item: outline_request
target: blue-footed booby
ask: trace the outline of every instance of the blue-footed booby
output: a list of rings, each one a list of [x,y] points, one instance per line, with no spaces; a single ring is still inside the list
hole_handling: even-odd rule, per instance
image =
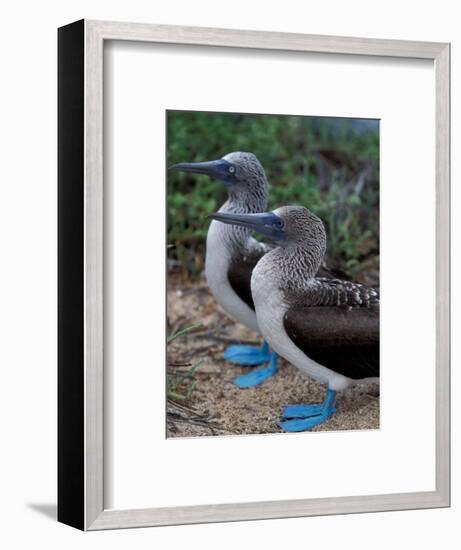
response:
[[[205,268],[207,283],[215,299],[233,319],[260,334],[256,317],[250,286],[251,273],[258,261],[271,247],[252,238],[250,229],[244,227],[222,224],[212,220],[207,234]],[[236,214],[246,214],[264,212],[267,208],[268,184],[264,169],[255,155],[247,152],[232,152],[217,160],[201,162],[175,164],[169,169],[206,175],[223,183],[228,191],[228,200],[219,208],[219,213]],[[238,364],[253,366],[270,361],[267,367],[258,369],[234,379],[234,383],[243,388],[251,387],[261,383],[276,372],[277,358],[276,354],[270,351],[267,342],[263,341],[260,348],[241,345],[232,345],[227,347],[224,353],[225,359]]]
[[[279,425],[284,431],[305,431],[327,420],[335,411],[334,405],[336,393],[354,383],[378,381],[379,373],[379,291],[366,286],[338,279],[329,279],[316,276],[326,250],[326,234],[322,221],[307,209],[299,206],[286,206],[272,212],[253,214],[217,213],[210,216],[215,220],[257,231],[271,238],[278,246],[264,255],[253,270],[251,280],[251,290],[255,306],[257,321],[261,333],[272,349],[308,376],[326,385],[327,390],[322,404],[295,404],[284,407]]]

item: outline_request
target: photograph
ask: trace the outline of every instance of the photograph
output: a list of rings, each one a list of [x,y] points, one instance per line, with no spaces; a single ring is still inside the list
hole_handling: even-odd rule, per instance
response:
[[[166,110],[167,235],[166,438],[354,430],[375,430],[380,428],[380,297],[379,243],[380,235],[380,124],[379,119]]]

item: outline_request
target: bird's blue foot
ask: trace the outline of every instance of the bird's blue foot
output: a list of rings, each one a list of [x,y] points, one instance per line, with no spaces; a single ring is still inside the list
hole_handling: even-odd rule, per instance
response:
[[[283,418],[287,419],[300,418],[306,418],[320,414],[322,413],[323,404],[302,404],[288,405],[283,408],[282,413]]]
[[[270,360],[271,356],[267,342],[263,341],[263,342],[260,348],[244,345],[231,345],[226,348],[223,356],[225,360],[241,365],[252,366],[258,365],[266,362]]]
[[[291,405],[285,406],[282,412],[282,416],[287,419],[278,423],[282,430],[289,432],[298,432],[310,429],[317,425],[322,423],[328,419],[336,410],[334,406],[336,391],[328,389],[325,395],[323,403],[319,404],[295,405]]]
[[[277,369],[277,355],[275,352],[270,355],[270,361],[268,366],[262,368],[256,369],[246,374],[236,377],[232,382],[241,388],[248,388],[253,387],[263,382],[267,379],[271,377],[276,373]]]

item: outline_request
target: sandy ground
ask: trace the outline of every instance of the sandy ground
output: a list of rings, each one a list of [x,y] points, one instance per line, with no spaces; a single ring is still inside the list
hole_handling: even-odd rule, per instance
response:
[[[241,367],[222,360],[223,349],[230,343],[238,342],[259,344],[257,335],[230,320],[216,303],[203,281],[194,284],[169,277],[168,310],[169,332],[198,323],[203,326],[197,331],[178,338],[168,346],[168,375],[173,380],[187,372],[191,364],[200,363],[193,375],[195,385],[189,399],[178,402],[169,400],[167,408],[167,437],[185,437],[207,435],[224,435],[276,433],[281,431],[276,423],[279,419],[282,406],[288,404],[321,402],[325,391],[324,386],[306,378],[294,367],[279,358],[279,369],[276,375],[259,386],[249,389],[240,389],[232,384],[232,378],[255,367]],[[362,430],[379,428],[379,389],[377,385],[358,385],[338,394],[336,402],[337,412],[325,423],[316,427],[311,431]],[[186,379],[186,383],[178,388],[178,393],[185,394],[192,381]]]

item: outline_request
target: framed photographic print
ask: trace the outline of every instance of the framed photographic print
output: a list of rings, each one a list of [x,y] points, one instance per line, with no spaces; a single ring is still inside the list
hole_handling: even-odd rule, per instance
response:
[[[449,137],[449,44],[122,23],[82,20],[58,29],[59,334],[58,521],[89,530],[292,517],[449,506],[450,479],[449,412]]]

